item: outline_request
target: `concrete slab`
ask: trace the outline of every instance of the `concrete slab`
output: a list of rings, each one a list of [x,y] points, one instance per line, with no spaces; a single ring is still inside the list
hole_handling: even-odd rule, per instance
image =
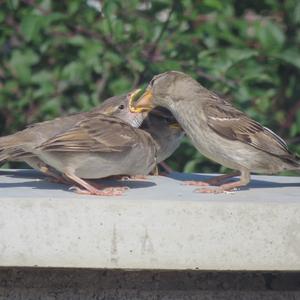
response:
[[[181,180],[195,178],[204,179],[208,176],[197,175],[173,174],[171,178],[149,176],[148,180],[123,183],[132,186],[122,197],[106,197],[84,196],[75,194],[62,185],[49,183],[40,175],[33,171],[0,170],[0,266],[39,267],[105,268],[120,269],[237,270],[300,270],[300,177],[254,176],[250,188],[231,194],[213,195],[193,193],[194,188],[182,185]]]

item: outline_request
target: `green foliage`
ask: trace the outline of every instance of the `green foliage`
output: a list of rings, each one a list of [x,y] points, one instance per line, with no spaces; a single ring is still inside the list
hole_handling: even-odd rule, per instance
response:
[[[48,0],[32,1],[8,0],[1,4],[0,19],[0,128],[1,136],[24,128],[25,124],[52,118],[56,116],[90,109],[109,96],[125,93],[135,87],[145,85],[154,75],[171,69],[180,70],[190,74],[204,85],[232,100],[235,105],[266,126],[270,127],[292,144],[292,151],[300,152],[300,87],[299,83],[300,67],[300,2],[295,0],[235,1],[209,0],[201,1],[183,0],[179,1],[163,0],[143,1],[131,0],[125,1],[117,0],[95,1],[89,0],[59,1]],[[176,170],[217,172],[221,168],[205,159],[186,140],[169,162]]]

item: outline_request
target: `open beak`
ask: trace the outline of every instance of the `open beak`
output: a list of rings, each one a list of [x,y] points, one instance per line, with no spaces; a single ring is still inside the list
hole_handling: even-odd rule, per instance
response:
[[[182,130],[182,128],[179,123],[175,122],[170,124],[169,123],[169,127],[174,129],[181,130]]]
[[[134,103],[134,97],[138,93],[134,93],[134,94],[135,95],[131,95],[129,103],[130,103],[129,107],[132,112],[145,112],[150,111],[154,108],[153,101],[153,95],[151,91],[152,90],[146,90],[144,94]]]

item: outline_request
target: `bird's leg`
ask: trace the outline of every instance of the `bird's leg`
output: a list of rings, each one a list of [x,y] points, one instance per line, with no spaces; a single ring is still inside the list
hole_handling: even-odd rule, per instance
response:
[[[146,180],[147,178],[147,176],[143,175],[135,175],[131,176],[128,176],[123,178],[123,180]]]
[[[147,176],[143,175],[122,175],[120,178],[120,180],[124,181],[137,180],[147,180],[148,178]]]
[[[226,183],[216,188],[206,188],[196,189],[195,192],[204,193],[222,193],[231,191],[239,187],[247,185],[250,181],[250,174],[249,170],[245,169],[244,169],[242,170],[241,171],[241,176],[239,181],[228,183]]]
[[[129,187],[125,186],[120,186],[108,187],[103,184],[89,180],[90,181],[84,180],[87,182],[89,182],[89,184],[96,188],[100,190],[103,189],[107,190],[111,190],[123,192],[129,189]]]
[[[163,161],[158,164],[164,169],[167,174],[169,174],[173,172],[173,170],[168,164]]]
[[[39,162],[37,165],[37,166],[42,173],[49,177],[49,181],[51,182],[58,183],[69,184],[70,182],[65,178],[54,171],[52,171],[49,167],[49,166],[42,162]]]
[[[148,178],[147,176],[143,175],[133,175],[124,177],[123,178],[122,180],[147,180]],[[158,176],[159,174],[158,170],[157,163],[155,163],[155,167],[154,168],[151,172],[150,174],[152,174],[154,176]],[[155,160],[156,162],[156,159]]]
[[[217,185],[221,183],[221,182],[225,180],[233,177],[241,175],[239,171],[236,171],[231,173],[218,176],[215,177],[211,179],[203,181],[184,181],[184,185],[197,186],[202,186]]]
[[[217,185],[221,184],[221,182],[227,179],[241,175],[241,172],[239,171],[233,171],[235,172],[231,172],[231,173],[218,176],[215,177],[206,181],[209,185]]]
[[[90,195],[109,196],[117,196],[122,195],[122,192],[117,188],[112,188],[114,187],[108,188],[98,189],[90,184],[84,180],[71,173],[64,173],[65,176],[78,184],[85,189],[81,189],[78,187],[73,187],[70,189],[74,189],[77,193]]]
[[[159,174],[159,172],[156,159],[155,157],[155,166],[153,170],[152,169],[153,176],[158,176]]]
[[[183,181],[182,185],[183,183],[183,185],[196,186],[210,186],[208,185],[210,184],[205,181],[187,180],[189,181]]]
[[[105,178],[107,179],[116,180],[126,181],[131,180],[143,180],[147,179],[147,176],[141,175],[115,175],[111,176]]]

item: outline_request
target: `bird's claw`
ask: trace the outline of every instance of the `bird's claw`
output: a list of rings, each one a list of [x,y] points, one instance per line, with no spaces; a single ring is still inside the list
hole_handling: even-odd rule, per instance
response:
[[[225,194],[234,194],[237,190],[236,188],[230,189],[226,189],[219,187],[217,188],[203,188],[195,189],[194,192],[197,193],[205,193],[222,194],[220,193]]]
[[[147,180],[147,176],[141,175],[137,175],[133,176],[124,176],[120,179],[123,181],[136,180]]]
[[[194,186],[209,186],[209,183],[208,182],[200,181],[185,181],[181,184],[183,185]]]
[[[73,186],[68,189],[71,190],[72,190],[79,194],[88,195],[107,196],[119,196],[123,195],[123,192],[128,188],[124,187],[114,187],[106,188],[101,190],[94,188],[96,189],[90,190],[82,189],[76,186]]]

